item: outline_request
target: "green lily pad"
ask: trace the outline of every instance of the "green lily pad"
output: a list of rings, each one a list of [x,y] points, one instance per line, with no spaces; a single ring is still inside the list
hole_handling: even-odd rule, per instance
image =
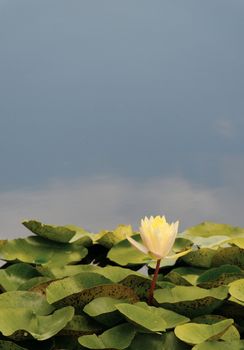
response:
[[[24,263],[16,263],[18,264],[11,265],[8,267],[4,269],[0,269],[0,284],[5,291],[12,291],[17,290],[20,285],[26,282],[31,278],[41,276],[41,275],[35,268],[28,264]]]
[[[113,246],[126,238],[126,236],[131,236],[133,235],[133,231],[131,226],[129,225],[119,225],[117,228],[112,231],[102,231],[99,233],[95,235],[95,241],[108,249],[112,248]]]
[[[41,237],[36,237],[28,237],[24,239],[16,239],[7,241],[2,245],[0,247],[0,258],[9,261],[18,260],[23,262],[36,264],[56,266],[62,266],[72,262],[76,262],[81,260],[86,256],[88,251],[85,247],[77,245],[52,242],[52,244],[47,240]]]
[[[173,311],[169,310],[159,307],[150,306],[146,303],[144,302],[139,302],[135,304],[134,305],[142,308],[148,311],[153,315],[157,315],[155,316],[160,317],[166,322],[166,329],[169,329],[173,328],[178,325],[186,323],[190,321],[190,319]]]
[[[212,249],[208,248],[201,248],[203,249],[198,249],[194,251],[189,252],[188,254],[182,257],[182,260],[187,264],[191,266],[198,267],[208,268],[211,267],[213,258],[216,253],[216,251]]]
[[[238,266],[226,264],[216,268],[212,268],[203,273],[199,277],[197,281],[197,284],[201,287],[205,288],[209,288],[216,287],[220,285],[227,285],[231,282],[242,277],[244,277],[244,273],[242,271]]]
[[[121,241],[112,247],[108,253],[108,258],[118,264],[123,266],[130,265],[143,265],[152,260],[151,259],[151,258],[138,250],[133,246],[131,244],[127,239]],[[139,234],[132,237],[138,242],[142,243],[141,239]]]
[[[243,269],[244,269],[244,249],[242,249],[236,246],[231,246],[233,247],[219,248],[216,252],[216,253],[213,257],[212,262],[212,266],[220,266],[224,264],[229,264],[236,265]]]
[[[175,286],[174,288],[170,288],[158,289],[154,292],[154,298],[157,303],[162,307],[176,312],[191,318],[204,314],[208,314],[221,305],[227,297],[228,293],[228,287],[222,286],[216,288],[208,289],[203,289],[198,287],[192,286]]]
[[[70,306],[54,311],[54,313],[50,315],[44,316],[37,315],[33,310],[29,309],[20,308],[16,307],[13,312],[13,308],[1,308],[0,328],[0,332],[5,336],[11,336],[16,332],[20,330],[28,333],[38,340],[42,340],[49,339],[60,331],[72,318],[74,314],[74,309]]]
[[[189,346],[184,343],[177,338],[174,334],[174,332],[166,332],[168,333],[161,334],[151,333],[147,334],[143,333],[137,333],[131,344],[128,348],[127,350],[140,350],[144,349],[157,350],[189,350]]]
[[[60,331],[59,335],[62,336],[67,335],[72,336],[76,336],[87,335],[95,333],[99,333],[103,330],[103,326],[97,322],[86,315],[82,314],[83,315],[74,315],[71,321],[69,321],[65,327]]]
[[[33,292],[19,291],[9,291],[11,292],[7,292],[0,294],[0,309],[5,308],[12,309],[13,314],[16,308],[25,309],[29,309],[33,312],[39,315],[46,315],[51,313],[54,309],[54,307],[48,303],[44,297],[38,294]]]
[[[46,293],[47,301],[52,304],[73,294],[78,293],[86,289],[99,285],[110,284],[111,282],[110,280],[99,274],[92,272],[84,272],[79,274],[78,274],[71,277],[67,277],[60,280],[55,281],[49,284],[49,285],[46,289]]]
[[[134,305],[128,304],[117,304],[116,307],[123,316],[131,323],[139,327],[143,330],[154,332],[161,332],[166,330],[167,325],[163,318],[155,313],[153,313],[147,309],[143,307],[137,306],[135,303]]]
[[[237,299],[242,302],[244,302],[244,278],[237,280],[229,284],[229,292],[231,295],[233,297]]]
[[[200,344],[196,345],[191,349],[194,350],[244,350],[244,340],[239,340],[241,341],[224,342],[222,341],[210,341],[204,342]]]
[[[74,306],[76,310],[82,310],[86,304],[90,303],[94,299],[100,297],[111,297],[119,299],[127,299],[131,303],[136,303],[139,299],[135,292],[131,288],[124,286],[120,284],[105,284],[103,285],[99,285],[89,288],[85,289],[80,292],[70,295],[60,300],[55,303],[58,307],[70,305]]]
[[[233,319],[228,319],[212,324],[213,325],[205,324],[191,323],[187,323],[183,325],[176,326],[175,331],[174,331],[176,336],[181,340],[187,343],[192,345],[199,344],[205,341],[210,340],[216,340],[220,338],[228,329],[233,323]]]
[[[193,227],[188,228],[184,233],[184,236],[196,236],[207,237],[219,235],[222,236],[227,236],[231,238],[244,236],[244,228],[236,227],[229,225],[225,224],[221,224],[212,222],[207,222],[207,221]]]
[[[134,290],[135,293],[143,300],[148,298],[148,292],[150,288],[151,284],[151,279],[150,279],[146,276],[141,276],[132,274],[128,276],[119,283],[123,285],[129,287]]]
[[[53,281],[50,278],[42,276],[38,276],[40,277],[34,277],[30,279],[24,283],[19,286],[18,289],[19,290],[27,291],[28,290],[33,290],[33,288],[34,288],[47,283]]]
[[[115,349],[119,350],[126,349],[131,343],[136,333],[135,329],[129,323],[125,323],[114,327],[106,331],[99,336],[95,335],[96,334],[84,336],[78,338],[79,343],[86,348],[91,349]]]
[[[57,242],[67,243],[80,240],[79,243],[83,243],[86,247],[92,244],[92,239],[88,236],[91,234],[81,228],[77,227],[73,225],[62,226],[48,225],[42,223],[34,220],[28,220],[21,223],[32,232],[37,235],[44,238]]]
[[[91,317],[98,321],[99,322],[107,326],[113,326],[119,323],[123,318],[116,308],[116,304],[127,302],[127,300],[119,299],[108,297],[100,297],[93,300],[84,307],[83,311]]]
[[[164,276],[167,277],[171,272],[177,274],[176,276],[178,276],[182,279],[189,283],[189,284],[195,286],[197,282],[197,280],[201,274],[205,272],[206,270],[202,268],[198,268],[187,266],[185,267],[180,267],[173,269],[168,275]],[[174,283],[173,280],[172,282]],[[177,284],[176,282],[175,284]]]
[[[193,319],[192,321],[193,323],[208,324],[214,324],[226,319],[226,318],[220,315],[204,315]],[[220,338],[220,340],[229,341],[233,341],[238,340],[240,339],[240,335],[238,330],[237,329],[234,325],[231,325],[227,330]]]

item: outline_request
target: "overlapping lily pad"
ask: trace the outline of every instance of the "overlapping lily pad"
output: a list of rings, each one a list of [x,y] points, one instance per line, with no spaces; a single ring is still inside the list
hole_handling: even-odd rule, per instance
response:
[[[62,266],[70,263],[79,261],[85,257],[88,253],[87,249],[81,245],[69,244],[54,242],[51,245],[49,241],[41,237],[33,237],[35,236],[22,239],[17,239],[6,241],[0,247],[0,257],[2,260],[13,261],[19,261],[34,264],[46,265],[55,266]]]
[[[133,235],[136,240],[141,241],[140,236],[134,232],[130,226],[121,225],[112,231],[102,231],[96,235],[74,225],[60,226],[46,225],[34,220],[24,223],[36,236],[20,239],[0,241],[0,258],[8,261],[0,270],[0,349],[7,350],[59,349],[74,350],[88,349],[163,350],[167,349],[182,350],[240,350],[244,349],[243,339],[244,331],[243,315],[244,311],[244,251],[243,247],[244,229],[213,223],[205,223],[189,229],[178,236],[169,255],[181,253],[181,257],[166,258],[161,260],[159,274],[152,304],[148,302],[148,294],[156,262],[151,257],[139,252],[125,239],[126,235]]]
[[[126,349],[131,343],[136,333],[136,332],[133,326],[127,323],[125,323],[114,327],[106,331],[99,336],[93,335],[83,336],[79,338],[79,343],[86,348],[91,349],[115,349],[119,350]]]

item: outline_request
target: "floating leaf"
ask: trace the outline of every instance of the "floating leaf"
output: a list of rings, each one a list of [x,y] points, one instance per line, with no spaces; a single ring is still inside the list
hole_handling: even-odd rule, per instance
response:
[[[84,272],[79,274],[59,280],[52,282],[46,289],[46,293],[47,301],[51,304],[56,302],[67,297],[76,293],[81,292],[86,289],[99,285],[110,284],[111,282],[110,280],[99,274],[91,272]]]
[[[41,276],[41,275],[35,268],[28,264],[24,263],[16,263],[18,264],[11,265],[8,267],[4,269],[0,269],[0,284],[5,291],[12,291],[17,290],[20,285],[26,282],[31,278]]]
[[[134,337],[136,332],[134,328],[129,323],[125,323],[114,327],[106,331],[102,334],[100,336],[92,335],[83,336],[78,339],[79,343],[86,348],[91,349],[115,349],[120,350],[127,348],[131,343]]]
[[[44,297],[33,292],[19,291],[9,291],[11,292],[7,292],[0,294],[0,309],[5,308],[12,309],[13,314],[14,313],[16,308],[26,309],[30,309],[33,312],[39,315],[46,315],[50,313],[54,310],[54,307],[48,303]]]
[[[242,302],[244,302],[244,278],[235,281],[231,283],[230,282],[229,292],[231,295],[233,297],[237,299]]]
[[[198,287],[190,286],[175,286],[174,288],[170,288],[158,289],[154,292],[154,298],[157,303],[164,308],[172,310],[186,316],[191,317],[195,317],[199,315],[212,313],[211,312],[215,309],[221,305],[228,294],[228,288],[224,286],[221,286],[217,288],[207,289],[203,289]]]
[[[28,221],[24,221],[22,224],[32,232],[37,235],[44,238],[57,242],[67,243],[80,240],[79,243],[83,243],[86,247],[92,244],[91,238],[89,237],[90,233],[81,228],[77,227],[73,225],[62,226],[48,225],[42,223],[34,220],[30,220]]]
[[[119,323],[123,318],[116,308],[116,304],[127,302],[127,300],[119,299],[108,297],[98,297],[86,305],[83,310],[85,313],[99,322],[107,326],[113,326]]]
[[[148,262],[152,260],[151,259],[150,257],[142,253],[138,250],[133,247],[127,239],[126,239],[122,241],[121,241],[112,247],[108,253],[108,258],[113,261],[120,265],[124,266],[129,265],[143,265]],[[141,243],[142,243],[141,240],[140,235],[136,235],[132,237],[137,241]]]
[[[30,334],[35,338],[39,340],[44,340],[50,338],[54,335],[58,333],[72,318],[74,314],[74,309],[70,306],[54,311],[52,315],[42,316],[38,315],[30,309],[19,308],[17,307],[14,309],[5,307],[1,309],[0,328],[0,332],[5,336],[9,336],[13,335],[17,331],[21,330]],[[25,336],[25,332],[23,335]]]
[[[99,233],[94,236],[96,236],[95,241],[108,249],[112,248],[113,246],[126,238],[126,236],[130,236],[133,235],[133,231],[131,226],[129,225],[119,225],[115,230],[111,231],[102,231]]]
[[[232,246],[234,247],[219,248],[216,252],[216,253],[213,257],[212,262],[212,266],[220,266],[224,264],[231,264],[236,265],[243,269],[244,269],[244,249],[242,249],[236,246]]]
[[[244,277],[244,273],[242,271],[238,266],[226,264],[216,268],[212,268],[203,273],[197,280],[197,284],[201,287],[205,288],[209,288],[216,287],[220,285],[228,285],[229,283],[242,277]]]
[[[166,332],[168,333],[161,334],[151,333],[147,334],[143,333],[137,333],[131,344],[128,348],[127,350],[140,350],[144,349],[157,350],[189,350],[189,346],[184,343],[177,338],[174,334],[174,332]]]
[[[244,340],[241,340],[239,341],[226,342],[220,341],[210,341],[204,342],[198,345],[196,345],[191,349],[194,350],[244,350]]]
[[[216,252],[215,250],[208,248],[201,248],[203,249],[198,249],[194,251],[193,251],[186,255],[182,257],[182,259],[185,263],[195,267],[203,267],[207,268],[211,267],[212,261],[213,258]]]
[[[244,228],[236,227],[229,225],[225,224],[221,224],[212,222],[207,222],[207,221],[193,227],[188,228],[184,233],[185,236],[195,236],[208,237],[218,235],[223,236],[227,236],[232,238],[237,237],[244,236]]]
[[[71,295],[55,303],[59,306],[73,305],[77,310],[83,309],[85,305],[92,301],[94,299],[100,297],[111,297],[119,299],[127,299],[131,303],[136,303],[139,299],[138,297],[131,288],[118,284],[106,284],[104,285],[100,285],[85,289],[82,291]]]
[[[198,268],[185,266],[183,267],[179,267],[172,270],[170,271],[174,273],[175,273],[182,278],[192,285],[196,285],[197,280],[201,274],[205,272],[206,270],[202,268]],[[167,274],[166,276],[168,276]]]
[[[183,324],[190,321],[190,319],[184,316],[174,312],[170,310],[165,309],[160,307],[160,308],[155,307],[151,306],[144,302],[139,302],[135,304],[134,305],[142,308],[148,311],[153,315],[157,315],[155,316],[160,317],[166,322],[166,329],[174,328],[176,325]]]
[[[167,325],[163,318],[155,313],[153,313],[147,309],[136,305],[135,303],[134,305],[128,304],[117,304],[116,307],[123,316],[133,324],[138,326],[144,330],[154,332],[165,331]]]
[[[126,277],[126,278],[119,282],[123,285],[129,287],[134,290],[134,291],[140,298],[141,299],[147,299],[148,297],[148,292],[150,288],[151,284],[151,279],[145,276],[131,275],[130,275]]]
[[[174,331],[176,336],[181,340],[187,343],[192,345],[201,343],[208,340],[216,340],[220,338],[227,330],[233,323],[233,319],[228,319],[213,324],[211,325],[205,324],[191,323],[187,323],[183,325],[176,326],[175,331]]]
[[[38,276],[40,277],[34,277],[30,279],[24,283],[19,286],[18,289],[19,290],[33,290],[35,288],[36,290],[38,286],[45,284],[52,281],[50,278],[42,276]]]
[[[76,262],[80,260],[85,257],[88,251],[85,247],[77,245],[52,242],[52,244],[47,240],[41,237],[36,237],[28,237],[24,239],[16,239],[7,241],[4,245],[0,246],[0,258],[7,261],[18,260],[24,262],[36,264],[48,265],[55,266],[62,266],[72,262]]]
[[[59,335],[62,336],[66,335],[73,336],[78,336],[91,334],[99,332],[100,333],[103,329],[103,327],[97,322],[86,315],[82,314],[83,315],[74,315],[71,321],[69,321],[65,327],[60,331]]]

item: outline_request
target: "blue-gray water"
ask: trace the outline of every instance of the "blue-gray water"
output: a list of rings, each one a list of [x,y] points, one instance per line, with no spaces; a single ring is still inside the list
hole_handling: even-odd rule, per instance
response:
[[[171,220],[180,219],[182,230],[201,221],[210,220],[244,226],[243,208],[244,150],[243,132],[244,126],[244,48],[243,44],[244,22],[244,2],[240,0],[185,0],[156,0],[152,1],[134,0],[117,1],[111,0],[41,0],[0,0],[0,238],[22,235],[26,232],[19,222],[27,218],[37,218],[45,222],[57,224],[74,223],[95,231],[104,228],[111,228],[120,223],[131,223],[136,229],[141,216],[164,214]]]

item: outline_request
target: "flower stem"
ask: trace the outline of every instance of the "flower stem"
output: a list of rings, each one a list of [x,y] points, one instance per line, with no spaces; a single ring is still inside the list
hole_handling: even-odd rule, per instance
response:
[[[148,304],[151,305],[152,305],[154,289],[155,289],[156,283],[157,280],[160,267],[160,265],[161,259],[158,259],[157,261],[155,270],[153,278],[149,292],[148,297]]]

